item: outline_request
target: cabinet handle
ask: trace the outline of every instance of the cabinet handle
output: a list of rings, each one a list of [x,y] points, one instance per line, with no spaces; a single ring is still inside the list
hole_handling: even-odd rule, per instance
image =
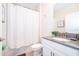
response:
[[[54,52],[53,55],[54,57]]]
[[[51,51],[51,55],[52,57],[52,53]]]
[[[51,56],[54,56],[55,54],[51,52]]]

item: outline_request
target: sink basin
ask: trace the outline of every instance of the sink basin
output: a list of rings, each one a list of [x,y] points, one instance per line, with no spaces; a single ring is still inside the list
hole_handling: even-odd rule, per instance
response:
[[[55,37],[52,39],[60,41],[65,41],[66,42],[70,41],[70,40],[63,38],[57,38]]]

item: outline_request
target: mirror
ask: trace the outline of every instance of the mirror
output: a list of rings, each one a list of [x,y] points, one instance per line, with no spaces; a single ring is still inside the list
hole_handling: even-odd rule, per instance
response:
[[[79,33],[79,12],[76,12],[72,13],[66,16],[65,19],[65,32],[72,33]]]

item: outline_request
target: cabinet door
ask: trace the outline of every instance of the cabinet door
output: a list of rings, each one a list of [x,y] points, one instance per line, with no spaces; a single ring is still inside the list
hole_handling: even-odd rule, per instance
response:
[[[54,50],[53,56],[65,56],[67,55],[63,53],[56,50],[55,52]]]
[[[43,49],[43,56],[53,56],[53,48],[50,48],[52,47],[48,44],[47,43],[42,37],[42,41]]]
[[[50,49],[47,47],[43,47],[43,56],[52,56],[52,52],[51,49]]]

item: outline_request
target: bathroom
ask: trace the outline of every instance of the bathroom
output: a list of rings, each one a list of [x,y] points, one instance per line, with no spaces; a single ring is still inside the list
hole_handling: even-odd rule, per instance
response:
[[[78,18],[79,14],[79,3],[0,3],[0,55],[3,56],[79,56],[79,27],[78,29],[79,25],[79,19],[78,21],[79,17]],[[67,50],[71,52],[69,52],[65,51]]]

